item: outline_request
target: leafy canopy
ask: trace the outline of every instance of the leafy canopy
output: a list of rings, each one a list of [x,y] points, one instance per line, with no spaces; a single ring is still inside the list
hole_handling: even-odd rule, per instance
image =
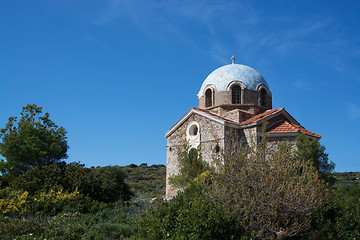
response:
[[[155,209],[147,211],[141,218],[139,226],[140,234],[146,239],[188,239],[199,240],[204,239],[208,240],[213,239],[240,239],[242,232],[235,223],[233,218],[226,212],[224,208],[216,204],[206,197],[199,183],[193,182],[182,192],[181,192],[170,201],[161,200],[156,202]]]
[[[351,187],[347,187],[335,188],[327,203],[323,208],[319,208],[313,216],[311,221],[312,229],[311,233],[308,239],[321,240],[344,239],[360,239],[360,183]]]
[[[297,158],[290,146],[272,146],[265,143],[251,146],[239,146],[239,141],[235,139],[226,145],[220,158],[215,159],[217,170],[205,183],[209,197],[221,205],[225,206],[236,217],[238,224],[244,228],[250,236],[256,239],[268,239],[297,236],[309,230],[309,218],[313,210],[322,205],[328,191],[325,185],[319,180],[318,172],[309,161],[302,161]]]
[[[303,133],[297,137],[296,142],[297,151],[296,152],[296,157],[301,161],[308,161],[313,164],[313,165],[318,171],[320,175],[320,178],[332,184],[334,181],[330,174],[335,168],[335,164],[329,160],[328,155],[325,151],[325,146],[320,144],[319,142],[314,139],[311,139],[305,135]]]
[[[43,192],[47,192],[52,189],[57,190],[63,190],[71,192],[78,191],[82,194],[98,202],[113,203],[117,201],[129,201],[133,194],[125,181],[126,175],[120,167],[116,166],[111,166],[86,168],[85,165],[76,162],[72,162],[59,168],[56,164],[40,167],[34,167],[22,175],[12,180],[11,185],[12,188],[29,192],[32,196]]]
[[[19,122],[16,117],[10,117],[8,122],[5,128],[1,129],[0,136],[1,140],[0,145],[0,153],[5,159],[0,161],[0,170],[3,175],[13,178],[22,174],[28,170],[36,166],[47,166],[53,164],[60,164],[62,159],[66,159],[67,157],[68,144],[66,138],[66,130],[62,127],[58,127],[49,117],[49,113],[42,114],[42,108],[34,104],[29,104],[23,108]]]

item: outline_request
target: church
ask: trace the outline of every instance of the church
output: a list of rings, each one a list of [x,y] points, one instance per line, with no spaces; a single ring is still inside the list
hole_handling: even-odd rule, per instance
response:
[[[235,57],[232,57],[232,64],[223,66],[213,71],[204,81],[197,96],[198,98],[198,107],[193,107],[183,116],[166,132],[167,144],[166,196],[169,198],[176,195],[177,189],[172,187],[169,183],[169,177],[177,175],[179,171],[179,166],[177,158],[177,151],[187,142],[191,148],[196,148],[201,145],[200,149],[203,160],[211,163],[214,155],[220,152],[229,136],[229,132],[238,134],[248,143],[253,142],[256,144],[260,141],[264,131],[262,126],[266,126],[265,131],[270,142],[278,142],[284,140],[291,144],[295,144],[297,136],[303,133],[311,138],[320,139],[321,135],[316,134],[306,129],[283,108],[272,108],[272,95],[269,86],[263,77],[255,70],[251,67],[235,63]]]

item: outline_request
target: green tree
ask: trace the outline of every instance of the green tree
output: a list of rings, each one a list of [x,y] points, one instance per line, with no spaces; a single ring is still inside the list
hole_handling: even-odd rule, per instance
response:
[[[272,147],[265,144],[242,147],[235,143],[240,141],[236,141],[226,145],[221,158],[216,159],[217,170],[206,184],[211,199],[228,208],[231,213],[235,215],[239,225],[243,227],[252,238],[259,239],[283,239],[287,237],[296,236],[309,230],[309,219],[313,210],[322,205],[328,189],[318,178],[318,173],[309,161],[301,161],[296,158],[290,147],[282,146]]]
[[[312,163],[314,167],[318,170],[320,174],[320,178],[330,183],[334,183],[334,178],[329,174],[334,170],[335,164],[329,160],[328,155],[325,151],[325,146],[320,144],[317,140],[311,139],[305,135],[302,134],[297,137],[296,141],[296,145],[297,149],[296,154],[297,158],[302,161],[308,161]]]
[[[133,195],[134,195],[131,191],[129,185],[125,181],[126,175],[120,167],[116,166],[112,166],[85,168],[83,164],[78,163],[74,162],[67,165],[65,173],[67,185],[66,189],[73,191],[77,188],[80,192],[94,200],[107,203],[119,201],[125,201],[130,200]]]
[[[130,200],[133,195],[131,191],[129,186],[125,183],[125,179],[126,175],[125,174],[120,167],[116,166],[104,166],[106,167],[94,168],[94,174],[95,178],[98,182],[98,191],[96,191],[97,194],[95,195],[97,200],[108,203],[118,201],[120,200],[125,201]]]
[[[58,190],[62,189],[75,191],[75,188],[71,189],[64,187],[66,182],[65,175],[64,173],[65,169],[59,169],[58,165],[53,164],[48,166],[41,166],[43,167],[37,166],[30,169],[22,175],[15,178],[11,181],[11,188],[13,189],[27,191],[31,195],[41,192],[47,192],[51,190]]]
[[[319,208],[312,217],[311,226],[312,224],[311,234],[306,239],[326,240],[347,239],[360,239],[360,183],[352,187],[342,187],[337,189],[333,189],[333,193],[330,197],[327,203],[323,208]]]
[[[11,188],[26,191],[33,195],[42,192],[47,192],[51,190],[64,190],[70,192],[78,191],[82,194],[96,201],[108,203],[112,202],[129,200],[133,195],[125,181],[126,175],[119,166],[111,166],[86,168],[85,165],[77,162],[73,162],[63,166],[60,168],[55,164],[41,167],[37,166],[29,170],[25,173],[17,177],[11,181]]]
[[[42,108],[34,104],[29,104],[23,108],[19,122],[16,117],[10,117],[8,122],[5,128],[1,129],[0,138],[1,138],[0,147],[0,154],[7,160],[0,160],[0,170],[2,174],[8,177],[15,177],[36,166],[47,166],[53,164],[57,164],[61,163],[61,160],[67,158],[67,154],[68,146],[66,138],[66,130],[62,127],[58,127],[49,117],[49,113],[42,114]]]

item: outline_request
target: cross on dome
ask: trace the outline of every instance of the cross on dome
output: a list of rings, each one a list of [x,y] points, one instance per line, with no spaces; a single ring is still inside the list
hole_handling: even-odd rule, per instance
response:
[[[235,64],[235,60],[236,60],[235,56],[233,56],[231,57],[232,61],[232,64]]]

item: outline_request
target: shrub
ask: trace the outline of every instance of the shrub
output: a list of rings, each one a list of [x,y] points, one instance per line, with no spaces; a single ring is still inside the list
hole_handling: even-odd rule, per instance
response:
[[[135,218],[129,218],[128,215],[123,208],[116,208],[114,209],[108,209],[91,214],[82,214],[77,212],[73,213],[63,213],[53,217],[46,216],[26,217],[21,219],[0,217],[0,238],[5,240],[10,239],[32,240],[35,239],[41,240],[48,239],[62,240],[93,239],[122,239],[131,238],[136,232],[137,227]]]
[[[26,236],[30,236],[34,237],[32,238],[33,240],[35,236],[40,236],[45,230],[43,223],[37,219],[33,218],[29,219],[20,219],[5,217],[0,217],[0,239],[7,240],[19,239],[18,237],[23,235]]]
[[[24,191],[14,190],[16,191],[11,191],[9,192],[7,197],[3,199],[0,199],[0,213],[6,215],[20,215],[20,216],[26,213],[27,212],[29,207],[27,203],[28,203],[28,192]]]
[[[65,210],[65,208],[70,206],[77,201],[79,194],[78,190],[70,193],[64,192],[62,190],[56,191],[52,189],[48,192],[42,192],[35,196],[29,196],[28,191],[14,190],[7,188],[7,197],[0,199],[0,212],[5,216],[19,217],[27,215],[39,215],[46,214],[52,216]]]
[[[309,239],[316,239],[320,240],[324,239],[360,239],[360,184],[353,187],[345,187],[333,190],[333,194],[326,205],[315,213],[312,218],[312,233]]]
[[[236,217],[237,223],[245,229],[247,234],[254,238],[269,239],[298,236],[309,230],[309,218],[313,210],[322,205],[328,191],[325,185],[319,180],[317,170],[313,167],[311,162],[298,160],[290,146],[282,144],[275,146],[269,145],[265,142],[254,146],[240,146],[235,138],[233,142],[227,142],[220,158],[215,159],[217,169],[205,183],[206,191],[213,200],[227,208]]]
[[[236,227],[234,222],[229,214],[225,213],[223,209],[208,199],[196,183],[194,183],[183,192],[180,193],[169,202],[165,201],[159,201],[157,204],[155,209],[148,212],[144,215],[140,222],[140,232],[143,237],[147,239],[219,239],[238,239],[240,231]]]
[[[81,193],[97,201],[108,203],[113,203],[120,200],[125,201],[129,200],[133,195],[129,187],[125,182],[125,174],[120,167],[114,166],[110,166],[94,168],[85,168],[83,164],[77,163],[72,163],[67,165],[66,173],[67,187],[72,190],[78,189]]]

